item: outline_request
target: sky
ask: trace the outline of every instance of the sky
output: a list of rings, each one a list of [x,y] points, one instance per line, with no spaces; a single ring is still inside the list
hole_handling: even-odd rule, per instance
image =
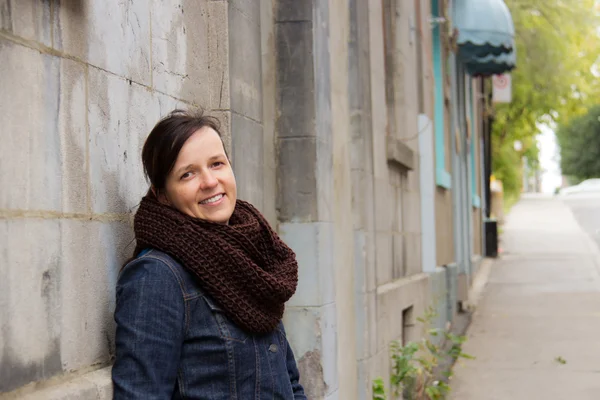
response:
[[[537,137],[538,146],[540,150],[539,155],[540,166],[542,170],[541,185],[542,192],[547,193],[553,193],[555,189],[561,185],[562,180],[559,159],[559,150],[554,131],[548,125],[540,124],[539,127],[541,133]]]

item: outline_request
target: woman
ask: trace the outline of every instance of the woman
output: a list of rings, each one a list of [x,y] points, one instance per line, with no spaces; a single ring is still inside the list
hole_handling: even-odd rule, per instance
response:
[[[137,244],[133,259],[121,271],[117,285],[116,324],[116,359],[113,367],[114,399],[240,399],[306,399],[294,357],[281,321],[285,303],[295,292],[298,278],[295,254],[283,243],[264,218],[252,205],[237,199],[235,178],[215,119],[176,110],[156,125],[145,142],[142,158],[146,175],[152,185],[135,215],[134,227]]]

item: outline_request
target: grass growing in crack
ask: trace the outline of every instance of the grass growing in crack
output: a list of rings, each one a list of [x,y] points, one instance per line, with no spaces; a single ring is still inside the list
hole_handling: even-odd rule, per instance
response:
[[[408,343],[404,346],[396,340],[390,344],[390,355],[392,363],[392,369],[390,378],[393,398],[401,398],[405,400],[444,400],[450,391],[449,380],[452,374],[450,366],[457,358],[474,359],[471,355],[462,352],[462,346],[467,337],[453,334],[448,328],[444,329],[429,328],[437,315],[433,307],[430,307],[422,318],[417,319],[425,326],[427,334],[421,340]],[[378,378],[373,381],[373,400],[386,400],[385,384],[382,378]],[[440,368],[446,368],[440,372]]]

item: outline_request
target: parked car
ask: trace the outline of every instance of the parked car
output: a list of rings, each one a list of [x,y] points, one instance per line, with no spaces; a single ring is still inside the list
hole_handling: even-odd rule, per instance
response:
[[[560,190],[560,195],[569,195],[579,193],[590,193],[595,192],[600,193],[600,178],[596,178],[592,179],[587,179],[576,185],[564,188]]]

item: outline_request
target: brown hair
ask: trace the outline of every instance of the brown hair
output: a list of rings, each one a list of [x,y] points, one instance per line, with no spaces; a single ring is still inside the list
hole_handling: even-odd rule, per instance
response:
[[[144,168],[144,172],[151,185],[155,190],[160,191],[164,189],[167,178],[174,166],[180,151],[187,140],[198,130],[205,127],[209,127],[216,131],[223,142],[222,135],[220,131],[220,124],[217,118],[205,115],[202,111],[194,112],[176,109],[157,123],[148,136],[143,147],[142,154],[142,160]]]

